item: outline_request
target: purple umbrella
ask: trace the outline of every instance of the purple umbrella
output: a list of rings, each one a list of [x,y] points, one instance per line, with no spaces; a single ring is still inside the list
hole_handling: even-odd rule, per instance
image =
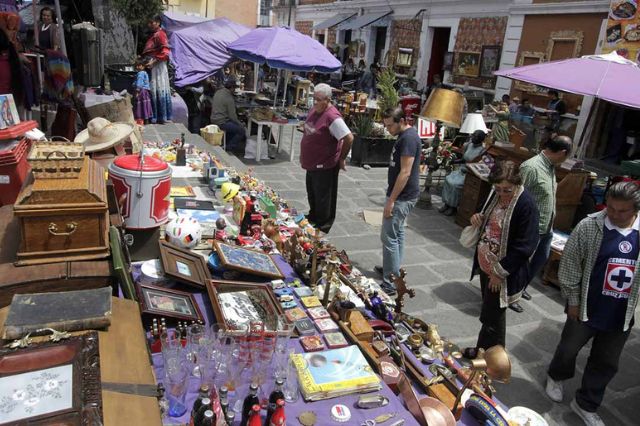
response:
[[[496,71],[495,75],[576,94],[592,96],[618,104],[634,108],[640,108],[640,92],[638,88],[638,82],[640,82],[640,68],[637,64],[622,57],[613,52],[605,55],[593,55],[520,67],[508,70]]]
[[[329,73],[341,69],[341,64],[322,44],[308,36],[286,27],[268,27],[253,30],[228,45],[228,50],[234,55],[241,59],[260,64],[266,63],[273,68],[295,71],[315,71]]]

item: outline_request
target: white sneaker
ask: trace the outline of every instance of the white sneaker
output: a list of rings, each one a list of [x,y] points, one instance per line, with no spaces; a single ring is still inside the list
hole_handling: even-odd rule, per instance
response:
[[[590,426],[605,426],[605,424],[601,418],[597,413],[593,412],[589,412],[582,409],[577,403],[575,399],[573,399],[570,404],[570,406],[575,413],[582,419],[585,425]]]
[[[563,398],[563,383],[560,381],[554,381],[551,377],[547,376],[546,389],[546,394],[552,401],[557,402],[562,402]]]

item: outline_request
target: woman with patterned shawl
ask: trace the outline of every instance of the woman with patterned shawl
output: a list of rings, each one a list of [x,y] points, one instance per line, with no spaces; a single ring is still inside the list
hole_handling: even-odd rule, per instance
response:
[[[148,25],[152,32],[152,34],[146,42],[142,56],[151,58],[147,64],[151,70],[151,80],[150,88],[153,111],[151,122],[161,124],[167,122],[171,122],[172,114],[171,91],[167,65],[169,58],[169,44],[167,36],[165,32],[160,26],[162,19],[158,16],[150,20]]]

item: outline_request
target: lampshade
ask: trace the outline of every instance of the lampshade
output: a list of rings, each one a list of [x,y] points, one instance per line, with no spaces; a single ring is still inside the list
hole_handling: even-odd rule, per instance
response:
[[[486,133],[488,132],[488,128],[487,128],[483,118],[482,114],[478,113],[469,113],[466,117],[460,129],[460,133],[471,134],[477,130],[481,130]]]
[[[459,128],[462,123],[462,115],[464,107],[464,97],[459,93],[446,89],[438,88],[433,90],[426,102],[420,114],[420,116],[428,120],[435,121],[439,121],[450,127]]]

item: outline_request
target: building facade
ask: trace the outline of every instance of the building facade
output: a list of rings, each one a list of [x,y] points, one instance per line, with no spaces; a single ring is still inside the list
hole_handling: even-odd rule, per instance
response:
[[[233,21],[247,26],[251,28],[261,25],[272,25],[267,11],[266,19],[261,7],[263,3],[270,3],[270,0],[167,0],[167,10],[173,12],[179,12],[189,15],[207,18],[212,18],[225,17]]]

